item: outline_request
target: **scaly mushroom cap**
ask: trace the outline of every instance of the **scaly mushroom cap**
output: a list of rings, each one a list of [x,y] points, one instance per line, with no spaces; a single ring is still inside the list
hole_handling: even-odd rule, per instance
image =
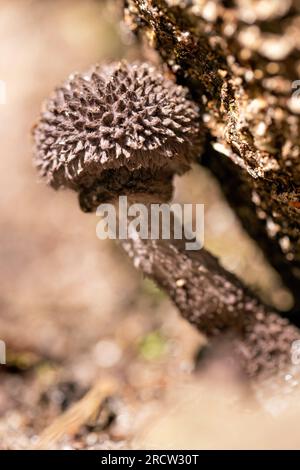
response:
[[[35,146],[34,162],[40,173],[53,188],[66,187],[87,194],[89,187],[92,192],[98,187],[98,196],[92,195],[96,202],[101,192],[107,192],[105,199],[117,194],[126,194],[126,191],[138,185],[140,192],[151,191],[151,178],[163,173],[167,175],[181,174],[189,168],[189,163],[199,152],[201,140],[199,129],[199,118],[197,106],[187,98],[187,90],[167,79],[151,65],[144,63],[129,64],[122,62],[101,66],[94,66],[85,74],[73,74],[45,103],[39,121],[33,131]]]

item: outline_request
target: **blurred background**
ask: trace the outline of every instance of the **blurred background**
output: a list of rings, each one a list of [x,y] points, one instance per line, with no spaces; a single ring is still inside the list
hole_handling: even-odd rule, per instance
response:
[[[27,449],[35,446],[64,449],[191,448],[230,448],[295,446],[299,441],[296,431],[297,417],[288,412],[279,418],[277,405],[268,411],[258,408],[256,398],[231,370],[217,363],[206,369],[199,364],[205,339],[180,317],[165,295],[133,268],[123,252],[113,241],[101,241],[96,238],[97,216],[84,214],[79,210],[76,195],[69,192],[55,192],[39,181],[31,162],[31,128],[38,116],[42,101],[70,72],[83,71],[93,63],[123,58],[159,61],[154,52],[137,43],[122,20],[122,2],[110,0],[0,0],[0,80],[5,89],[5,100],[0,106],[0,185],[1,189],[0,210],[0,339],[6,342],[7,366],[0,366],[0,449]],[[291,296],[281,285],[277,275],[266,264],[261,253],[243,231],[222,197],[219,186],[206,171],[198,166],[176,183],[175,201],[205,203],[205,246],[222,259],[223,266],[237,274],[266,300],[279,308],[288,309],[291,305]],[[86,393],[109,381],[112,376],[117,382],[111,397],[103,401],[100,395],[94,400],[90,419],[79,419],[72,430],[60,421],[76,402],[83,408],[90,405]]]

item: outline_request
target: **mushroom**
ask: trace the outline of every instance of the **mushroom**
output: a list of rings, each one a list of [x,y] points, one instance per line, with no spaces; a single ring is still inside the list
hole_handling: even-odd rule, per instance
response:
[[[198,107],[188,97],[188,90],[174,83],[150,64],[122,62],[93,67],[85,74],[73,74],[45,103],[39,120],[33,131],[35,145],[34,162],[40,174],[54,189],[69,188],[79,193],[80,208],[86,212],[94,211],[100,203],[108,202],[116,203],[118,196],[125,195],[133,202],[165,202],[171,200],[173,177],[187,171],[193,161],[200,153],[203,136]],[[128,238],[120,241],[125,251],[134,259],[134,264],[166,290],[184,317],[210,338],[218,337],[226,332],[233,334],[232,349],[248,374],[252,375],[282,367],[288,361],[291,341],[299,338],[299,332],[262,303],[231,274],[222,268],[215,257],[205,250],[189,251],[185,250],[185,240],[179,240],[171,234],[171,239],[143,239],[133,231],[129,231]]]
[[[38,125],[34,128],[35,150],[35,163],[41,175],[55,189],[62,187],[70,188],[78,192],[81,207],[85,212],[93,211],[102,201],[110,201],[120,195],[149,197],[164,201],[170,200],[172,193],[172,179],[174,174],[181,174],[189,169],[191,161],[199,154],[201,139],[198,111],[198,106],[187,98],[187,90],[167,79],[152,66],[144,63],[129,64],[123,62],[93,67],[85,74],[74,74],[60,87],[46,103]]]

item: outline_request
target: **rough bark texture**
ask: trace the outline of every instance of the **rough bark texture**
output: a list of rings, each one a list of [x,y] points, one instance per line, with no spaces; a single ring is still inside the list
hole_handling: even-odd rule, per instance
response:
[[[299,303],[299,280],[294,276],[289,262],[278,249],[277,241],[273,238],[268,237],[265,224],[265,220],[257,217],[256,206],[252,199],[252,192],[247,180],[247,174],[243,171],[233,161],[228,158],[224,158],[208,143],[199,163],[207,167],[218,179],[222,184],[222,189],[225,196],[230,205],[238,216],[245,230],[258,244],[269,261],[278,271],[281,275],[282,279],[294,294],[295,302],[294,308],[289,312],[281,312],[281,315],[288,318],[291,322],[299,328],[300,326]]]
[[[188,86],[194,98],[202,107],[204,125],[217,150],[211,159],[206,154],[205,162],[219,178],[227,196],[240,217],[244,226],[261,246],[270,262],[279,272],[283,280],[293,293],[297,308],[300,303],[300,252],[299,229],[300,197],[300,118],[300,98],[292,98],[293,82],[299,77],[300,63],[299,25],[300,21],[298,0],[267,2],[263,0],[250,1],[242,0],[223,1],[189,0],[126,0],[125,16],[134,31],[144,33],[176,76],[179,82]],[[299,319],[294,315],[291,320],[299,324]]]
[[[237,278],[222,268],[215,257],[203,249],[195,251],[185,251],[184,240],[143,240],[137,236],[137,232],[129,230],[128,239],[121,241],[122,246],[133,260],[135,266],[159,284],[169,295],[185,318],[211,339],[229,334],[232,339],[232,350],[231,355],[246,373],[250,377],[265,377],[269,374],[283,370],[291,364],[291,345],[294,340],[300,339],[300,331],[290,324],[271,309],[265,306],[248,289],[243,286]]]

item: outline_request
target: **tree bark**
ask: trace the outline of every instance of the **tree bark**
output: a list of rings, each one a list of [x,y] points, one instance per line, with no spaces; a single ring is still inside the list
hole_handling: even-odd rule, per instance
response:
[[[161,0],[127,0],[125,13],[128,23],[135,32],[144,34],[176,76],[179,83],[188,86],[194,99],[199,103],[209,139],[216,146],[217,152],[206,154],[203,161],[219,179],[226,195],[248,232],[262,248],[269,261],[278,271],[286,285],[293,294],[298,315],[291,316],[291,321],[299,325],[300,287],[300,249],[299,228],[300,200],[300,98],[292,98],[293,82],[298,78],[300,65],[299,30],[300,18],[298,1],[273,3],[268,12],[258,8],[259,2],[252,1],[250,11],[244,1],[209,2],[210,11],[207,7],[208,2]]]

